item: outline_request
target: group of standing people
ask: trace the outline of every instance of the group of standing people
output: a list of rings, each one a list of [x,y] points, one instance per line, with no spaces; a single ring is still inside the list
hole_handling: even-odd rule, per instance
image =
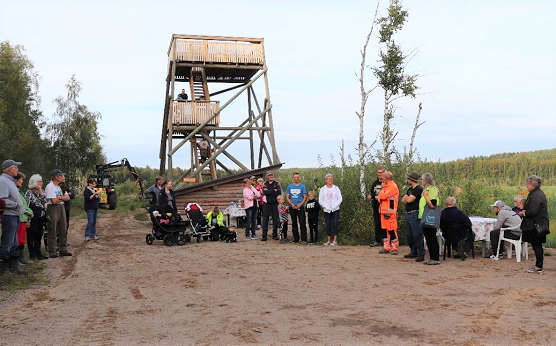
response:
[[[542,244],[546,242],[546,232],[549,228],[549,221],[546,196],[541,189],[541,179],[534,174],[526,179],[525,183],[530,195],[524,200],[522,196],[516,196],[514,200],[516,207],[512,209],[501,201],[497,201],[492,206],[497,216],[497,220],[494,230],[490,232],[491,244],[497,247],[501,228],[511,228],[504,237],[530,243],[536,256],[536,264],[527,271],[542,273],[544,254]],[[415,172],[411,172],[406,177],[409,187],[401,200],[405,207],[405,227],[406,237],[410,252],[403,256],[428,265],[439,265],[440,248],[437,236],[437,227],[433,227],[427,223],[422,222],[426,206],[431,209],[440,208],[440,195],[431,173],[426,173],[421,176]],[[375,224],[375,241],[369,246],[374,247],[383,246],[379,253],[397,255],[399,246],[396,216],[399,193],[398,187],[393,180],[392,174],[380,166],[377,170],[377,179],[372,184],[368,198],[371,202]],[[444,201],[445,207],[440,214],[440,228],[447,230],[451,224],[459,224],[465,229],[471,229],[472,223],[468,216],[457,207],[456,197],[450,196]],[[425,262],[425,241],[429,252],[429,260]],[[498,259],[502,256],[493,252],[491,258]],[[455,251],[454,257],[465,256],[465,254]],[[503,256],[506,252],[502,244],[500,252]],[[452,247],[457,250],[455,242]]]
[[[273,172],[268,172],[266,182],[261,178],[257,179],[253,177],[244,180],[243,196],[246,215],[246,221],[245,240],[257,239],[256,230],[258,211],[262,209],[262,241],[268,241],[268,230],[270,218],[272,218],[272,239],[279,240],[278,233],[281,224],[283,238],[287,241],[287,212],[292,222],[292,233],[293,239],[289,242],[302,244],[315,243],[318,239],[318,225],[319,211],[323,209],[328,239],[324,246],[333,246],[337,245],[339,213],[342,196],[339,188],[333,184],[333,174],[326,174],[326,184],[320,189],[318,201],[313,191],[308,191],[305,185],[300,182],[300,174],[296,172],[292,177],[293,182],[287,186],[284,196],[281,184],[275,180]],[[307,222],[309,226],[309,235],[307,231]]]
[[[1,221],[2,231],[0,242],[0,276],[8,270],[15,274],[26,275],[27,271],[20,269],[18,264],[33,264],[32,260],[43,260],[48,258],[41,253],[41,245],[46,224],[47,236],[45,246],[50,258],[73,255],[68,251],[66,211],[63,203],[68,203],[71,197],[68,191],[63,191],[60,184],[65,182],[64,173],[57,169],[53,170],[51,174],[51,181],[43,191],[43,178],[38,174],[32,175],[29,179],[29,189],[23,193],[23,183],[26,175],[19,171],[20,162],[9,159],[2,162],[2,174],[0,178],[0,199],[5,206]],[[31,261],[25,260],[24,245],[26,240]]]

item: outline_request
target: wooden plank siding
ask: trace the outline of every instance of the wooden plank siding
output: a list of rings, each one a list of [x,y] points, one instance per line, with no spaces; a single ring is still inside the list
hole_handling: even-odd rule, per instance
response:
[[[230,182],[215,186],[208,187],[204,189],[184,194],[176,194],[176,201],[180,214],[185,215],[184,205],[191,202],[197,202],[203,208],[203,212],[205,215],[217,205],[222,212],[228,207],[231,202],[238,202],[238,200],[243,200],[243,190],[244,186],[243,181],[244,177],[239,180]]]
[[[201,124],[209,118],[220,109],[220,101],[206,101],[200,100],[190,101],[174,101],[172,105],[172,123],[177,126],[182,125],[197,125]],[[220,114],[219,114],[207,124],[218,126],[220,123]]]
[[[231,202],[238,202],[238,200],[243,200],[243,191],[244,185],[243,180],[252,176],[266,178],[266,172],[271,171],[276,172],[284,163],[275,165],[246,171],[232,175],[217,179],[176,189],[175,192],[176,201],[179,211],[182,217],[185,213],[184,205],[191,202],[197,202],[203,209],[205,215],[217,205],[222,212],[228,207]]]
[[[172,53],[175,48],[176,61],[181,61],[205,63],[241,64],[260,65],[264,65],[264,54],[262,42],[258,43],[235,41],[200,40],[188,39],[178,39],[173,40],[175,47],[170,48]]]

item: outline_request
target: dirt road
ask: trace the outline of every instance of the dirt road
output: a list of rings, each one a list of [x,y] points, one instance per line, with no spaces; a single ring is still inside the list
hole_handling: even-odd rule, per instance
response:
[[[556,260],[554,256],[546,257],[544,275],[530,274],[524,270],[534,263],[532,250],[529,261],[469,259],[464,262],[451,258],[437,266],[427,266],[402,258],[407,248],[402,248],[398,256],[378,255],[378,250],[367,247],[326,247],[243,240],[241,234],[239,243],[204,242],[168,247],[157,241],[151,246],[145,244],[145,236],[150,230],[150,223],[137,221],[129,214],[100,215],[98,229],[101,241],[85,243],[82,234],[86,220],[73,220],[69,237],[74,257],[46,260],[51,286],[28,291],[9,297],[4,293],[0,308],[0,345],[199,345],[286,344],[351,345],[388,344],[399,345],[432,344],[519,345],[556,344],[556,288]]]

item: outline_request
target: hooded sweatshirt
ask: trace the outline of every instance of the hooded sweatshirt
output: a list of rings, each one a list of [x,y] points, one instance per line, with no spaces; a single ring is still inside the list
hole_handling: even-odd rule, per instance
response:
[[[512,228],[521,224],[521,220],[520,216],[513,211],[509,206],[503,206],[499,211],[497,216],[497,220],[495,228],[499,229],[500,228]],[[521,235],[522,230],[518,227],[518,228],[510,232],[516,235]]]

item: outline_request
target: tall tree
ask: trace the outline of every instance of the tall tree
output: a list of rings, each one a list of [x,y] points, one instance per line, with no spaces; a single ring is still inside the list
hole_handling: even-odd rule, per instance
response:
[[[0,160],[11,158],[23,162],[22,170],[30,174],[44,171],[44,162],[40,159],[46,148],[47,144],[41,137],[40,130],[44,123],[43,113],[39,110],[40,98],[38,94],[39,78],[32,63],[24,53],[24,47],[19,45],[12,46],[9,42],[0,42]]]
[[[358,146],[359,180],[360,194],[363,199],[366,195],[365,176],[365,171],[366,159],[368,151],[376,142],[376,140],[369,146],[364,143],[364,117],[368,98],[371,92],[377,88],[377,84],[370,89],[368,91],[365,86],[365,71],[367,67],[366,61],[367,49],[370,40],[375,26],[377,13],[378,13],[379,2],[377,0],[377,5],[369,32],[367,35],[365,43],[361,51],[361,63],[359,76],[361,101],[360,110],[356,113],[359,120],[359,142]]]
[[[78,100],[81,90],[81,84],[73,75],[66,85],[67,91],[67,98],[60,96],[54,100],[57,106],[53,122],[49,125],[48,130],[52,146],[52,165],[67,173],[67,182],[74,186],[86,175],[94,170],[96,164],[103,163],[105,159],[100,141],[101,137],[98,131],[98,120],[102,117],[99,112],[90,111],[87,106],[80,104]]]
[[[395,146],[393,144],[397,134],[393,128],[392,121],[394,117],[395,110],[394,101],[399,98],[409,96],[415,98],[415,93],[418,88],[416,84],[417,76],[406,73],[405,68],[411,56],[405,54],[399,45],[397,45],[394,39],[394,35],[402,29],[408,15],[407,11],[403,9],[400,0],[390,0],[388,10],[388,15],[377,20],[379,27],[379,42],[382,47],[379,54],[380,58],[381,66],[373,68],[374,75],[378,78],[378,83],[384,91],[383,127],[379,137],[382,143],[382,150],[380,154],[384,163],[388,166],[392,163],[392,154],[397,154]]]

